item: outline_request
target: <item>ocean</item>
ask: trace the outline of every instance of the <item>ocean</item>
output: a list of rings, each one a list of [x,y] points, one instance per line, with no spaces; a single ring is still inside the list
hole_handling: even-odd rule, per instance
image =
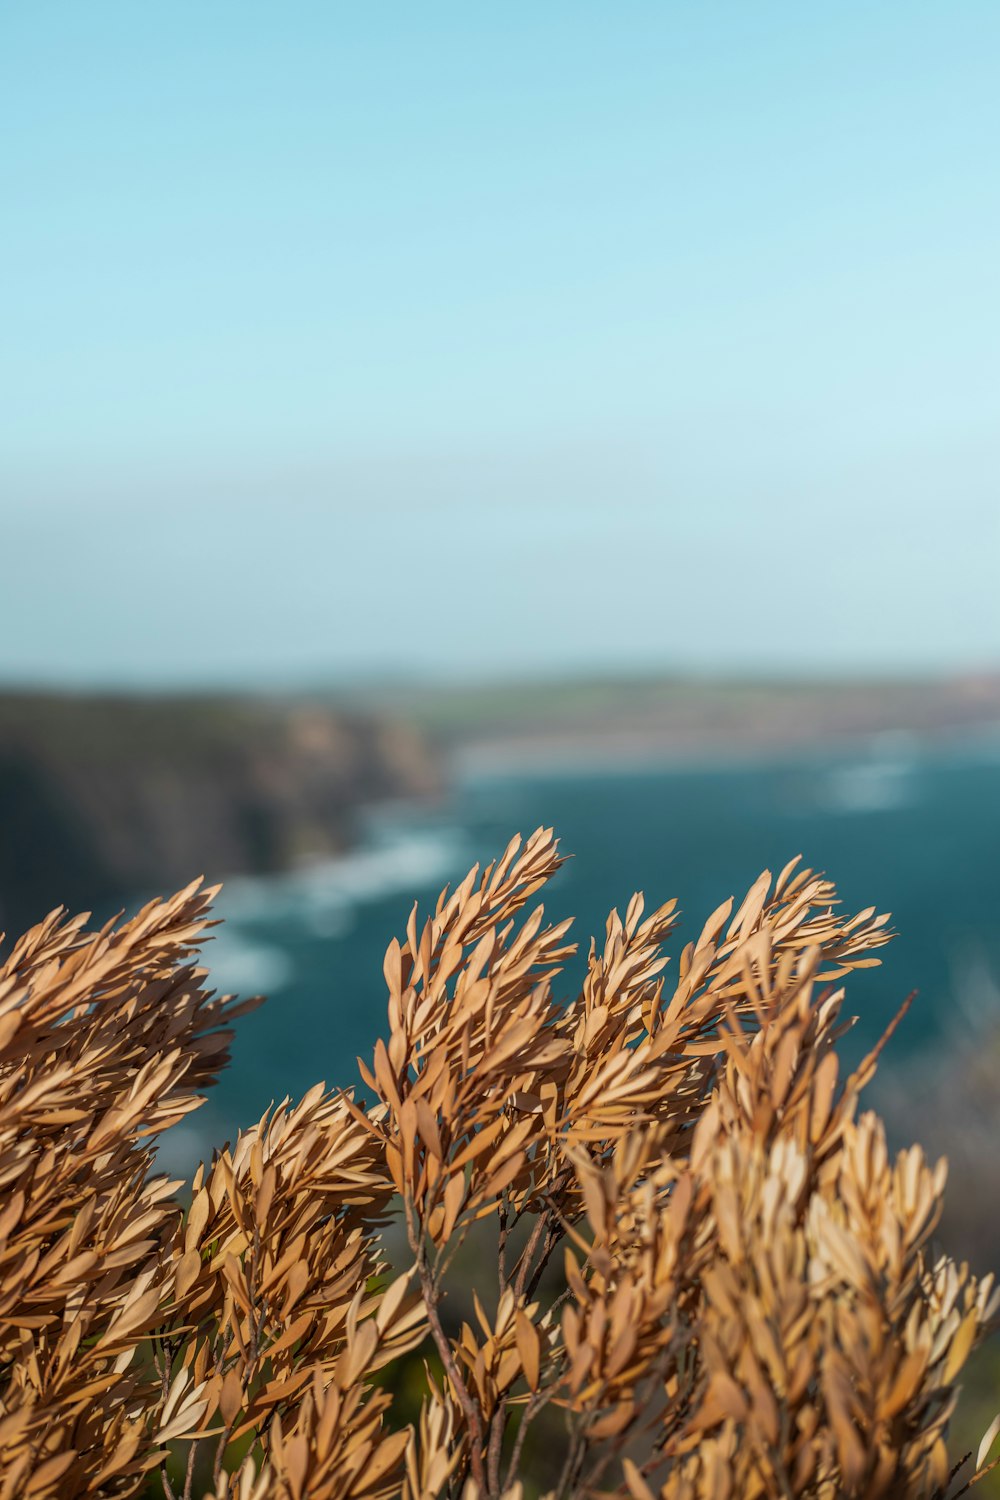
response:
[[[794,854],[835,881],[846,907],[890,910],[898,937],[883,953],[883,965],[849,978],[847,1012],[860,1018],[841,1050],[852,1061],[877,1039],[910,989],[920,996],[886,1054],[885,1070],[945,1046],[960,1028],[968,1036],[1000,1023],[1000,733],[934,745],[895,733],[855,745],[750,762],[716,757],[685,765],[585,763],[471,771],[460,774],[450,801],[432,811],[396,809],[371,817],[363,848],[341,860],[283,877],[227,882],[217,910],[225,923],[203,954],[218,989],[269,994],[267,1005],[240,1021],[231,1064],[205,1107],[162,1142],[165,1164],[186,1165],[257,1118],[272,1101],[297,1097],[320,1078],[332,1087],[357,1081],[356,1057],[368,1055],[385,1024],[384,949],[403,928],[415,898],[426,911],[442,885],[459,879],[472,863],[498,855],[513,834],[551,824],[571,858],[548,890],[545,903],[552,918],[574,915],[582,955],[591,933],[601,939],[609,907],[623,909],[635,889],[643,890],[650,908],[676,895],[685,917],[671,950],[675,955],[727,895],[739,898],[765,866],[776,873]],[[583,957],[562,976],[568,994],[582,975]]]

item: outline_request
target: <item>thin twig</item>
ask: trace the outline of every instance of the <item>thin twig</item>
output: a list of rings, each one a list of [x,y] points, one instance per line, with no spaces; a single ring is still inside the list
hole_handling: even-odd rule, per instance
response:
[[[506,1259],[508,1232],[508,1201],[506,1191],[501,1197],[498,1209],[498,1219],[499,1223],[498,1238],[498,1273],[499,1293],[501,1297],[507,1286],[507,1278]]]
[[[876,1069],[878,1061],[885,1047],[907,1014],[918,995],[918,991],[914,989],[907,995],[876,1044],[869,1052],[847,1080],[847,1088],[855,1087],[859,1091],[869,1082]]]
[[[573,1427],[569,1412],[566,1419],[571,1428],[569,1448],[554,1493],[558,1497],[570,1496],[572,1488],[578,1476],[585,1452],[585,1440],[580,1426]]]
[[[487,1448],[487,1474],[491,1495],[498,1495],[500,1491],[500,1471],[503,1440],[506,1426],[507,1398],[506,1392],[498,1400],[490,1421]]]
[[[217,1485],[222,1472],[226,1448],[230,1440],[235,1425],[236,1417],[235,1414],[224,1427],[219,1437],[213,1464],[213,1483]]]
[[[481,1413],[458,1369],[450,1343],[441,1323],[437,1301],[438,1295],[422,1244],[417,1250],[417,1266],[425,1309],[431,1333],[449,1380],[462,1408],[469,1431],[469,1454],[472,1476],[482,1495],[487,1494],[485,1469],[483,1461],[483,1433]]]
[[[164,1341],[160,1347],[163,1354],[163,1361],[161,1365],[159,1353],[154,1354],[154,1366],[160,1376],[161,1384],[161,1407],[166,1401],[169,1390],[171,1362],[169,1345]],[[166,1500],[176,1500],[176,1496],[169,1479],[167,1468],[168,1457],[166,1454],[159,1465],[161,1478]]]
[[[517,1476],[517,1471],[522,1451],[529,1427],[534,1418],[555,1395],[555,1386],[549,1386],[534,1393],[526,1407],[514,1441],[503,1484],[504,1491],[510,1489]]]
[[[196,1456],[199,1445],[196,1439],[190,1445],[186,1469],[183,1496],[183,1500],[192,1500]]]
[[[952,1500],[959,1500],[959,1497],[967,1493],[973,1486],[979,1482],[1000,1465],[1000,1455],[987,1465],[973,1474],[967,1483],[952,1498]]]
[[[548,1230],[550,1219],[548,1210],[544,1210],[537,1218],[526,1246],[517,1264],[514,1288],[515,1305],[520,1305],[524,1299],[527,1283],[532,1261]]]

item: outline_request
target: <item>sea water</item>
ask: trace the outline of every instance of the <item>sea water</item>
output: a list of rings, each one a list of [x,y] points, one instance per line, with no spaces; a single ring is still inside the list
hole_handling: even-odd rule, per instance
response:
[[[842,1050],[853,1061],[878,1038],[910,989],[920,996],[890,1048],[885,1067],[946,1043],[957,1029],[985,1031],[1000,1019],[1000,739],[989,734],[940,747],[893,734],[859,746],[749,762],[721,757],[683,765],[586,763],[465,771],[448,803],[435,811],[398,811],[373,818],[363,848],[341,860],[285,877],[228,882],[218,907],[225,924],[203,952],[216,988],[269,995],[267,1005],[239,1022],[232,1062],[203,1110],[173,1133],[169,1153],[178,1163],[206,1152],[286,1096],[294,1099],[321,1078],[330,1086],[357,1081],[356,1057],[367,1057],[385,1026],[384,950],[393,935],[402,936],[413,900],[426,912],[443,884],[459,880],[473,862],[496,857],[513,834],[553,825],[570,859],[543,896],[550,918],[574,917],[582,954],[592,933],[601,941],[607,912],[641,889],[650,908],[676,895],[685,915],[670,951],[675,955],[727,895],[741,896],[765,866],[776,873],[794,855],[831,877],[850,912],[872,905],[892,912],[897,939],[881,953],[883,965],[849,977],[847,1012],[860,1018]],[[582,957],[560,979],[567,995],[580,980]]]

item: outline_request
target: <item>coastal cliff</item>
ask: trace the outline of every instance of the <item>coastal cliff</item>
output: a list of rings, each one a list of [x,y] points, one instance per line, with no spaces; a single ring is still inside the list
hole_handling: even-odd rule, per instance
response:
[[[221,696],[137,697],[0,694],[0,930],[15,931],[41,918],[53,905],[102,910],[143,891],[157,891],[185,883],[197,872],[212,880],[240,873],[267,873],[344,851],[357,841],[364,808],[389,801],[431,798],[441,791],[442,773],[438,758],[421,731],[388,715],[336,709],[309,701],[247,699]]]
[[[445,685],[419,681],[341,691],[341,696],[276,697],[193,694],[173,697],[0,693],[0,930],[22,929],[58,904],[103,912],[142,893],[180,886],[198,872],[213,880],[240,874],[277,873],[355,846],[367,807],[439,796],[450,776],[543,766],[747,757],[902,735],[931,741],[1000,730],[1000,674],[951,678],[892,681],[783,681],[624,677]]]

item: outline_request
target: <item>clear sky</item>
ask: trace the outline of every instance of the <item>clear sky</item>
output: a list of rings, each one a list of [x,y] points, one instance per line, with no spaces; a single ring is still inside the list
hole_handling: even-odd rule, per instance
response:
[[[1000,666],[1000,4],[984,3],[686,3],[402,4],[17,0],[0,7],[0,679],[143,683],[238,680],[412,669],[471,673],[595,666],[875,669]]]

